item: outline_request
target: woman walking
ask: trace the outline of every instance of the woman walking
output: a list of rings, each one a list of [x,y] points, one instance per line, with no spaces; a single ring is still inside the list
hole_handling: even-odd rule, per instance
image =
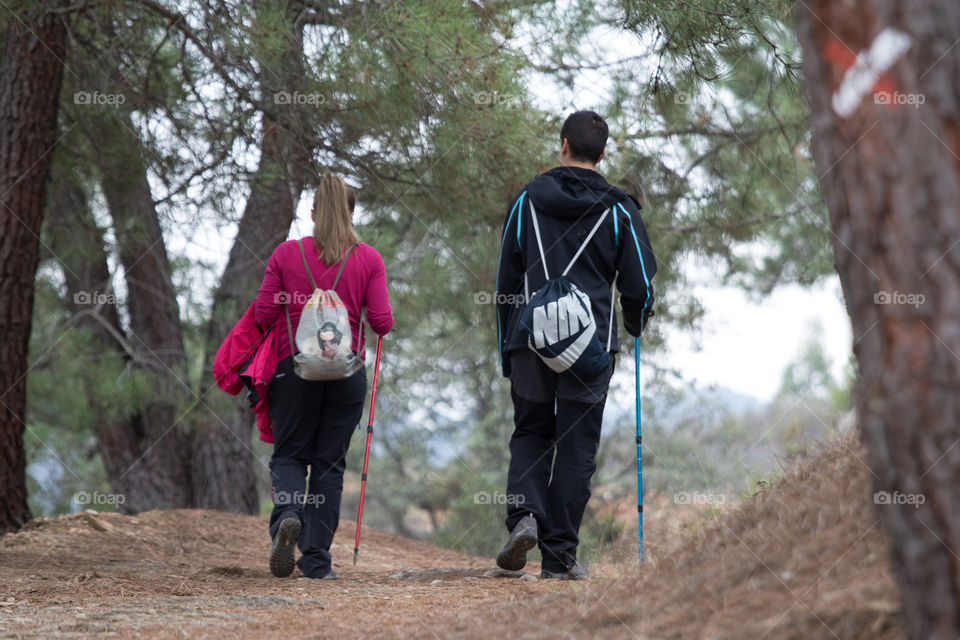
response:
[[[331,565],[330,545],[338,525],[346,455],[351,436],[361,417],[367,384],[365,368],[342,380],[308,381],[295,374],[290,332],[285,317],[288,309],[294,335],[304,306],[315,289],[335,290],[348,311],[353,344],[358,354],[364,354],[363,310],[371,328],[379,335],[386,335],[394,325],[383,261],[376,249],[359,241],[352,223],[355,196],[352,189],[338,178],[326,173],[317,191],[313,207],[314,235],[284,242],[271,255],[255,304],[256,321],[263,326],[277,326],[278,366],[270,388],[270,416],[274,434],[274,449],[270,464],[273,508],[270,520],[271,539],[270,568],[275,577],[286,577],[294,571],[294,544],[302,551],[296,564],[307,578],[338,578]],[[309,465],[309,488],[305,489]]]

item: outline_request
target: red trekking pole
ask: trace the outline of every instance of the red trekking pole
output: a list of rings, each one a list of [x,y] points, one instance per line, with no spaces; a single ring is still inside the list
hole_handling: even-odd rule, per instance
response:
[[[358,556],[365,489],[367,478],[368,466],[373,429],[373,424],[379,368],[381,356],[382,336],[378,336],[374,374],[367,432],[366,448],[364,458],[357,524],[353,560],[354,567],[356,565]]]

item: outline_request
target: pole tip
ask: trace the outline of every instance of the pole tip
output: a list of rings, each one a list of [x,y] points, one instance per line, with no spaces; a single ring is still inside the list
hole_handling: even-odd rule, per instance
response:
[[[353,561],[353,565],[356,566],[358,557],[358,548],[355,548],[354,550]]]

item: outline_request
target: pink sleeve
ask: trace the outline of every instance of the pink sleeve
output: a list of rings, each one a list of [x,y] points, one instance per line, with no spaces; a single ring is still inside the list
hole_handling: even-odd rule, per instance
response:
[[[255,301],[255,319],[263,327],[271,327],[282,314],[283,310],[279,295],[283,288],[281,273],[279,253],[282,243],[270,256],[263,281],[261,285]]]
[[[366,290],[364,305],[366,309],[367,320],[373,330],[379,335],[386,335],[393,328],[394,320],[388,294],[384,262],[379,254],[374,250],[371,254],[372,267]]]

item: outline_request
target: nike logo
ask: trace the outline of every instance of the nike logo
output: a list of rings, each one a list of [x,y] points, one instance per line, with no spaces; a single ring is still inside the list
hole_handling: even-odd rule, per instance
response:
[[[593,324],[590,302],[586,295],[578,289],[574,287],[571,292],[559,299],[533,309],[533,338],[536,348],[540,349],[547,345],[554,345],[582,333],[585,329]]]

